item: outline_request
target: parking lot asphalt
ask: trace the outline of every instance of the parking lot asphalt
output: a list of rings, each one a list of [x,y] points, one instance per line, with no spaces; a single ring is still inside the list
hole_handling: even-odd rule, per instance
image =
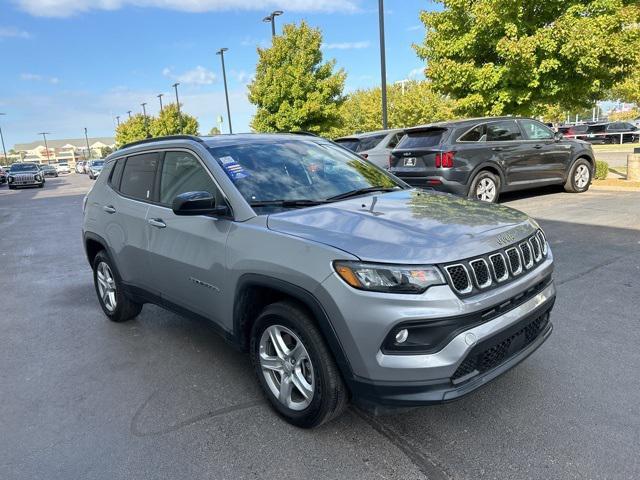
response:
[[[640,313],[640,192],[592,191],[575,196],[554,188],[506,197],[502,202],[533,215],[545,229],[555,255],[558,296],[552,319],[556,329],[548,342],[519,366],[473,394],[453,403],[378,416],[352,408],[342,418],[310,432],[287,425],[267,407],[258,389],[248,358],[227,346],[209,327],[147,304],[138,318],[122,325],[109,322],[100,310],[81,243],[81,203],[91,183],[86,176],[76,174],[48,180],[44,189],[12,190],[0,188],[0,479],[140,479],[145,478],[286,479],[425,479],[533,479],[638,478],[640,474]]]

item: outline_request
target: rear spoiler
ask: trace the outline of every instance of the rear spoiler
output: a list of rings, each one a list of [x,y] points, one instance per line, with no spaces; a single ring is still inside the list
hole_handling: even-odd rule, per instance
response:
[[[429,131],[434,130],[448,130],[449,127],[434,125],[422,125],[424,126],[420,126],[412,127],[404,129],[404,134],[417,133]]]

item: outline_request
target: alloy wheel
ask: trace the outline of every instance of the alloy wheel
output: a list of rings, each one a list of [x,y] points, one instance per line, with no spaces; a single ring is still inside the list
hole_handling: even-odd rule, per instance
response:
[[[588,184],[590,176],[589,170],[587,166],[583,164],[578,166],[574,175],[574,182],[577,188],[582,189]]]
[[[314,395],[314,369],[307,350],[298,336],[292,330],[280,325],[272,325],[265,329],[261,337],[259,347],[259,359],[261,369],[269,389],[279,402],[290,409],[298,411],[303,410],[310,405]]]
[[[491,202],[495,199],[497,190],[495,182],[491,179],[485,177],[480,180],[477,185],[476,190],[476,198],[482,201]]]
[[[104,262],[99,262],[96,273],[97,277],[98,291],[100,297],[106,309],[110,312],[114,312],[117,307],[116,286],[114,277],[108,264]]]

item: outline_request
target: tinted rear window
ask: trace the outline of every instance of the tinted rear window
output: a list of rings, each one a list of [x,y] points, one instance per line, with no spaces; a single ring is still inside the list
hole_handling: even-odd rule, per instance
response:
[[[606,125],[592,125],[590,126],[589,126],[587,131],[590,132],[604,132],[606,129]]]
[[[127,158],[123,173],[120,190],[124,194],[142,200],[147,200],[151,199],[153,188],[155,173],[158,161],[158,156],[156,153],[138,155]]]
[[[418,148],[424,148],[433,147],[439,145],[443,137],[447,130],[440,128],[431,129],[407,133],[400,141],[397,146],[397,148],[407,149]]]
[[[382,135],[377,135],[364,137],[360,139],[356,152],[359,152],[374,149],[385,137],[386,139],[387,134],[380,134]]]
[[[357,151],[358,143],[359,145],[359,140],[357,139],[337,139],[336,142],[337,143],[346,148],[352,151]]]

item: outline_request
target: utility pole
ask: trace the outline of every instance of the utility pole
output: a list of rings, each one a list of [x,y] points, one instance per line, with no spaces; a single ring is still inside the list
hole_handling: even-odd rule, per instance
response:
[[[89,161],[92,157],[92,153],[90,148],[88,138],[87,129],[88,128],[84,127],[84,131],[86,144],[88,157]]]
[[[47,141],[46,139],[46,135],[50,134],[50,132],[39,132],[38,134],[43,136],[44,141],[45,145],[47,160],[47,164],[50,164],[50,158]]]
[[[386,67],[385,48],[384,25],[384,9],[383,0],[378,0],[379,18],[380,55],[381,77],[381,86],[382,108],[382,123],[383,129],[387,129],[387,103],[386,80]]]
[[[4,140],[2,130],[0,125],[0,138],[2,145],[4,155],[5,165],[7,164],[7,155]],[[7,114],[5,113],[0,112],[0,116],[3,116]]]
[[[221,48],[216,54],[220,55],[221,57],[222,68],[223,74],[223,78],[225,93],[226,104],[227,110],[229,129],[229,133],[232,134],[232,126],[230,112],[227,83],[225,67],[224,56],[224,52],[229,50],[227,48]]]
[[[176,83],[172,85],[175,90],[176,103],[178,116],[179,117],[180,133],[183,133],[182,119],[181,115],[179,99],[178,92],[178,86],[181,84],[177,82]]]
[[[158,94],[157,96],[159,99],[160,107],[160,111],[162,114],[163,109],[162,98],[164,94],[160,93],[162,94]]]
[[[275,21],[275,17],[278,16],[282,15],[284,12],[280,10],[275,10],[277,11],[274,11],[269,15],[263,18],[263,22],[270,23],[271,23],[272,37],[272,38],[276,36]]]

